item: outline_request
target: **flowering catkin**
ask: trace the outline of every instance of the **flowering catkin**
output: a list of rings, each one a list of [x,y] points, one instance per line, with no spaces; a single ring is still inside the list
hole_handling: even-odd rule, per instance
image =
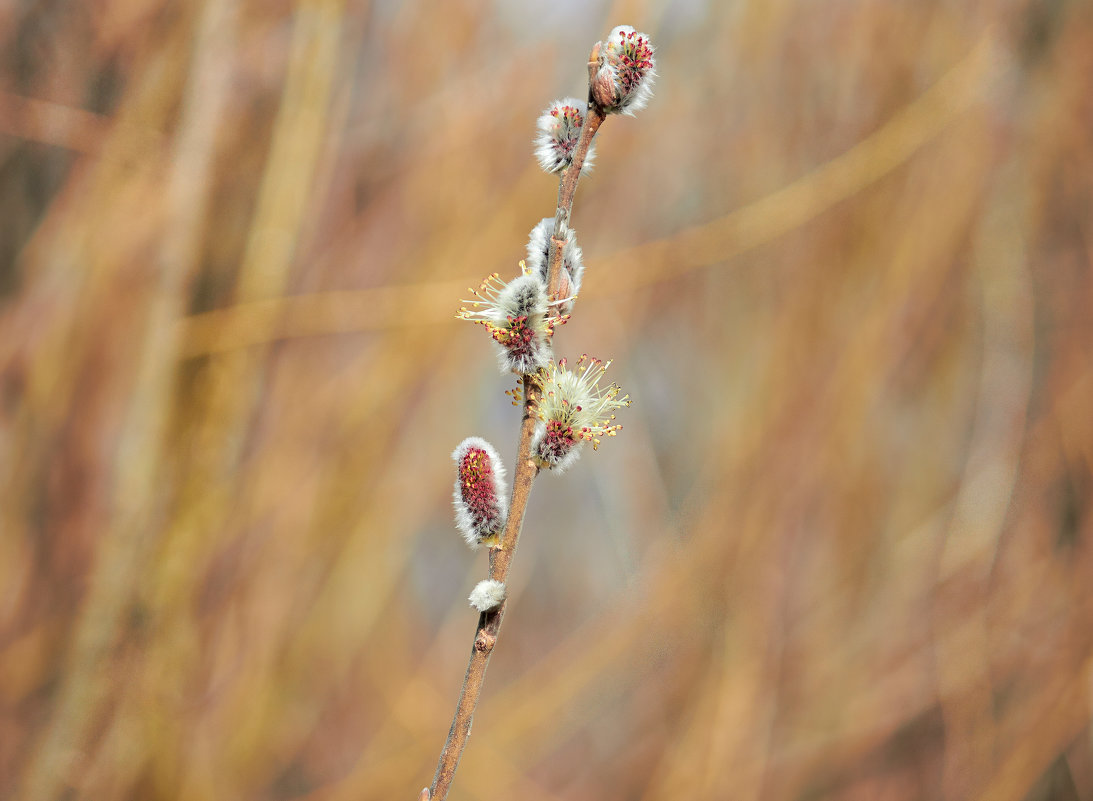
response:
[[[652,94],[652,85],[656,76],[654,50],[648,37],[629,26],[616,26],[599,49],[599,68],[592,80],[590,88],[592,96],[602,109],[609,113],[624,113],[632,116],[634,112],[645,107]]]
[[[501,582],[496,580],[488,579],[479,582],[472,591],[468,599],[470,605],[480,612],[490,611],[498,606],[506,599],[506,586]]]
[[[563,272],[558,290],[559,297],[566,298],[559,306],[561,312],[567,314],[572,310],[572,303],[579,291],[584,268],[582,252],[576,241],[576,233],[567,227],[562,255]],[[530,272],[539,277],[545,287],[549,283],[549,250],[554,227],[555,217],[544,218],[530,232],[527,247],[527,267]]]
[[[540,374],[540,391],[536,411],[539,419],[532,445],[533,458],[540,467],[562,471],[578,459],[582,443],[589,440],[596,450],[603,436],[614,436],[622,426],[611,423],[615,409],[631,405],[628,396],[618,397],[621,389],[614,383],[600,389],[599,382],[611,364],[583,354],[578,361],[575,370],[570,370],[565,359],[550,363]]]
[[[572,159],[587,112],[587,102],[572,98],[567,98],[553,102],[539,117],[536,124],[538,133],[535,138],[535,154],[543,170],[549,173],[561,172],[572,163]],[[594,157],[594,146],[589,146],[581,171],[582,175],[586,174],[591,168]]]
[[[474,550],[483,545],[496,546],[506,523],[508,504],[504,478],[504,467],[495,449],[484,438],[470,437],[461,442],[452,454],[457,470],[453,494],[456,526],[469,546]]]
[[[550,342],[555,325],[566,322],[567,317],[550,317],[547,313],[551,304],[547,299],[546,288],[537,275],[526,272],[506,284],[494,273],[483,281],[478,290],[470,290],[478,299],[463,302],[469,305],[461,308],[457,316],[485,326],[497,345],[499,365],[503,371],[511,371],[521,374],[532,373],[549,363],[552,354]],[[553,303],[564,303],[567,298]]]

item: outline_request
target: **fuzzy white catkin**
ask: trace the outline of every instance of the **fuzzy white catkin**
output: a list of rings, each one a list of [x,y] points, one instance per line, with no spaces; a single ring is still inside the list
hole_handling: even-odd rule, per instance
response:
[[[652,95],[652,87],[656,77],[654,49],[647,35],[636,31],[630,26],[621,25],[614,28],[605,42],[601,56],[601,66],[594,83],[600,83],[597,94],[606,111],[613,113],[621,113],[631,116],[637,111],[645,107]],[[613,97],[607,97],[603,91],[603,82],[613,85]]]
[[[530,232],[527,247],[527,269],[539,278],[543,286],[547,285],[549,277],[549,250],[554,228],[555,217],[549,217],[541,220]],[[567,298],[558,304],[560,312],[566,314],[571,313],[573,304],[572,300],[579,292],[584,268],[582,251],[577,243],[575,230],[567,228],[565,232],[565,244],[563,248],[562,262],[568,281]]]
[[[631,405],[628,395],[620,397],[621,390],[615,383],[600,387],[600,382],[611,364],[583,354],[573,369],[569,368],[565,359],[550,363],[541,375],[541,392],[536,411],[538,418],[532,444],[533,457],[541,468],[562,472],[573,464],[578,458],[584,442],[591,442],[595,450],[598,446],[601,438],[614,436],[620,427],[613,423],[615,410]]]
[[[453,492],[453,502],[456,526],[471,549],[475,550],[484,544],[495,544],[505,524],[508,505],[504,466],[496,451],[490,443],[479,437],[468,437],[462,441],[451,454],[456,466],[456,476]],[[462,475],[463,458],[472,450],[481,452],[485,459],[477,466],[487,472],[486,476],[475,477]]]
[[[532,373],[547,364],[552,356],[550,340],[554,324],[547,313],[550,306],[545,287],[537,275],[524,272],[509,282],[500,281],[497,272],[488,277],[474,293],[478,300],[464,301],[467,305],[460,309],[459,317],[485,326],[495,342],[499,366],[503,372]]]
[[[500,605],[506,596],[506,588],[503,583],[492,579],[487,579],[478,583],[472,591],[468,599],[471,606],[481,612],[490,611]]]
[[[548,305],[545,287],[536,275],[522,275],[513,279],[498,296],[498,324],[526,317],[525,325],[532,330],[532,338],[526,341],[520,338],[512,339],[506,344],[498,343],[498,363],[503,372],[513,371],[522,374],[531,373],[544,366],[552,357],[547,314]]]
[[[572,97],[554,101],[541,115],[536,122],[535,154],[543,170],[549,173],[560,172],[570,165],[579,140],[582,125],[587,114],[587,103]],[[581,174],[585,174],[590,170],[595,157],[595,146],[590,144],[583,163]]]

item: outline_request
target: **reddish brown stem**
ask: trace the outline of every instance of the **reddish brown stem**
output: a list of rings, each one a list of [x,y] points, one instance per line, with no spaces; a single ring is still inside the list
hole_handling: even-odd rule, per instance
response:
[[[559,299],[559,293],[562,276],[561,266],[563,250],[577,184],[593,138],[606,118],[606,114],[590,97],[588,109],[571,163],[563,172],[559,186],[559,194],[549,252],[549,267],[548,296],[553,300]]]
[[[474,712],[479,699],[487,665],[498,635],[506,605],[504,601],[496,609],[481,614],[477,625],[469,663],[448,737],[439,759],[437,770],[427,798],[440,801],[446,798],[470,732]],[[523,376],[524,403],[520,438],[509,513],[499,548],[489,549],[489,578],[506,583],[512,560],[515,553],[531,488],[538,469],[531,457],[531,445],[535,427],[535,400],[536,384],[533,376]]]

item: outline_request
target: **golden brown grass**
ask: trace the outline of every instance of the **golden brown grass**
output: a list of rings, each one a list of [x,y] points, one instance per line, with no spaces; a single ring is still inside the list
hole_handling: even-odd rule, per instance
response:
[[[584,11],[570,28],[498,4],[104,2],[15,4],[3,13],[0,142],[0,799],[411,799],[429,779],[446,732],[476,617],[462,600],[486,568],[463,550],[450,521],[450,449],[467,434],[488,436],[511,461],[517,422],[482,331],[453,320],[462,290],[493,270],[514,272],[530,227],[553,209],[555,185],[530,156],[535,115],[553,98],[582,91],[588,44],[622,21],[649,32],[658,46],[658,96],[638,120],[612,120],[599,136],[597,170],[580,188],[573,220],[589,265],[577,313],[555,344],[617,359],[611,373],[634,399],[620,435],[565,475],[538,481],[510,585],[511,609],[451,799],[1093,799],[1093,313],[1093,10],[1078,1],[691,4],[620,3]]]

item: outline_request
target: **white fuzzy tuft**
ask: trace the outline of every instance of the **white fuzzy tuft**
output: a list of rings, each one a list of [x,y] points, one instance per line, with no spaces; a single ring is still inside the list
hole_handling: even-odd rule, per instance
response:
[[[471,606],[481,612],[487,612],[493,610],[505,600],[506,594],[506,588],[504,584],[496,580],[488,579],[478,583],[472,591],[468,599]]]

